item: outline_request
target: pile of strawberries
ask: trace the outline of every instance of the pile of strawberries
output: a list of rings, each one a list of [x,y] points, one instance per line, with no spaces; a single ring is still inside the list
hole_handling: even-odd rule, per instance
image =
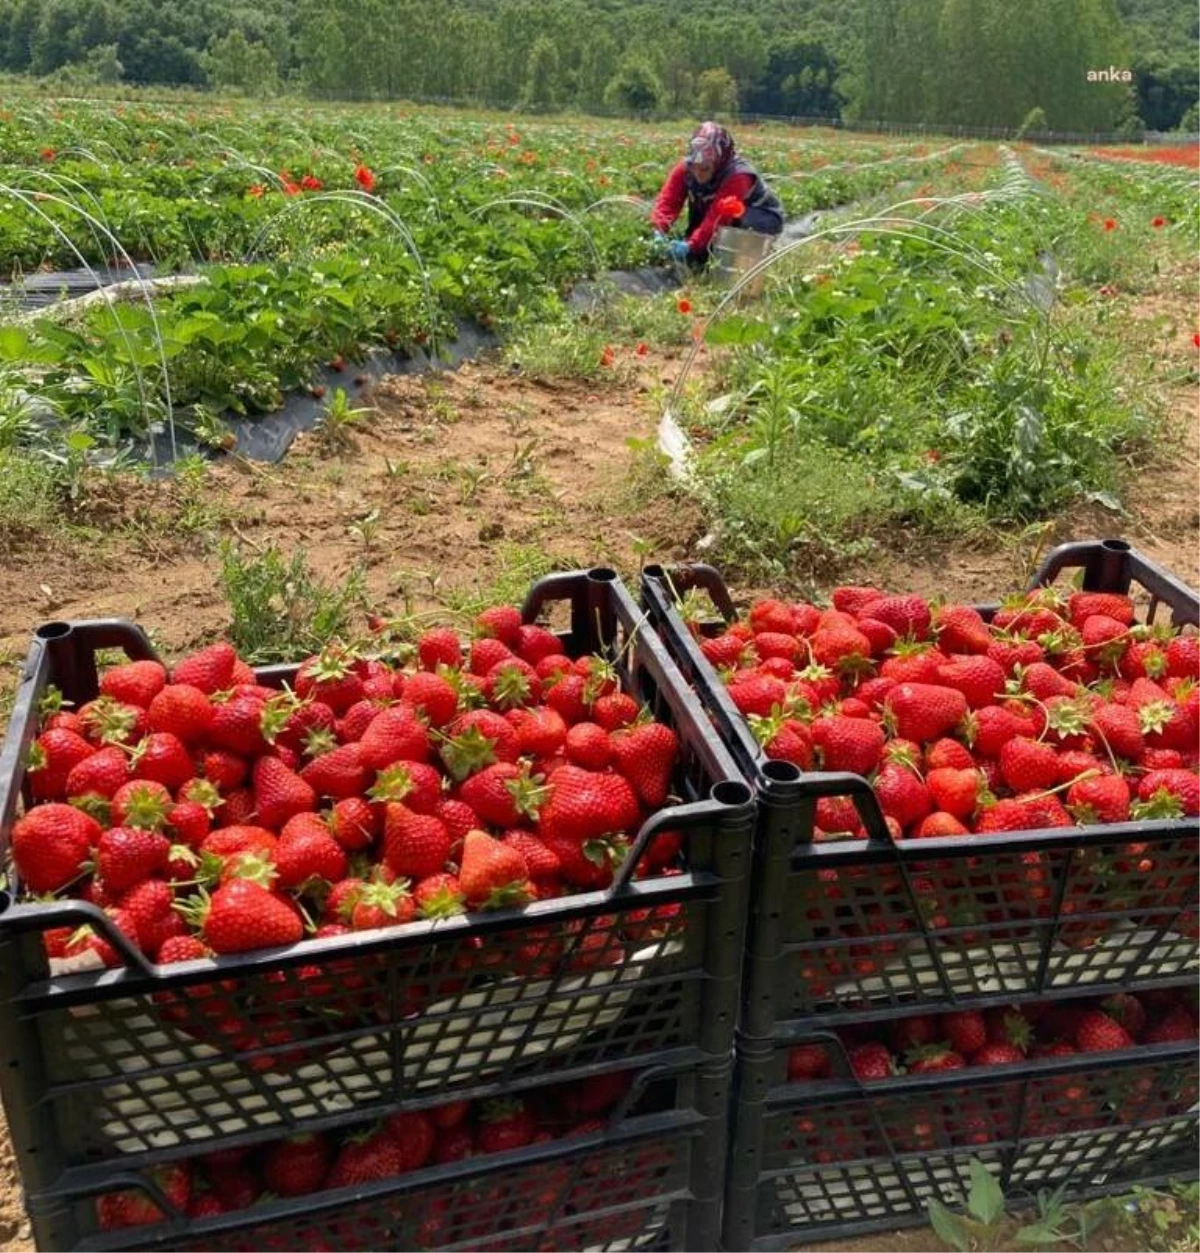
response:
[[[847,771],[869,778],[894,838],[920,839],[1188,816],[1200,814],[1200,778],[1197,771],[1200,724],[1200,635],[1136,622],[1134,602],[1126,595],[1042,588],[1013,597],[988,623],[971,606],[887,594],[874,587],[845,586],[835,589],[831,609],[770,598],[754,603],[746,619],[707,639],[690,626],[768,758],[790,761],[805,770]],[[817,838],[865,834],[858,813],[849,798],[831,797],[817,803]]]
[[[839,1045],[812,1041],[792,1047],[788,1056],[788,1078],[793,1083],[814,1084],[851,1073],[863,1083],[876,1084],[900,1076],[994,1068],[1032,1060],[1131,1050],[1146,1046],[1198,1039],[1195,989],[1158,989],[1110,996],[906,1017],[889,1023],[838,1028]],[[891,1140],[900,1152],[949,1145],[981,1144],[1015,1135],[1030,1136],[1168,1116],[1186,1112],[1197,1098],[1194,1062],[1184,1077],[1178,1064],[1157,1069],[1148,1059],[1144,1066],[1118,1069],[1105,1066],[1021,1082],[1017,1089],[970,1084],[955,1088],[943,1106],[926,1090],[894,1110],[894,1126],[880,1105]],[[803,1115],[796,1128],[818,1162],[884,1151],[868,1110],[832,1109],[817,1116]]]
[[[149,958],[162,964],[245,951],[562,896],[607,887],[646,817],[667,804],[679,748],[676,735],[621,689],[614,666],[599,655],[570,659],[551,630],[523,622],[517,609],[502,605],[480,613],[469,645],[449,628],[432,629],[380,660],[335,645],[301,663],[290,688],[265,688],[228,643],[213,644],[167,669],[156,660],[132,661],[104,671],[98,697],[79,709],[48,709],[29,759],[27,777],[35,802],[13,827],[12,856],[25,892],[39,899],[72,895],[97,904]],[[82,965],[121,964],[119,952],[92,928],[46,932],[49,954]],[[681,834],[667,831],[652,840],[636,875],[660,874],[679,859]]]
[[[195,1158],[154,1168],[150,1174],[167,1199],[182,1213],[196,1220],[243,1210],[279,1198],[291,1198],[394,1179],[420,1169],[606,1130],[606,1117],[627,1094],[633,1081],[631,1072],[611,1072],[524,1096],[477,1101],[459,1100],[421,1111],[393,1113],[380,1122],[345,1133],[310,1132],[258,1145],[219,1149]],[[426,1192],[400,1201],[407,1217],[425,1210],[413,1247],[437,1248],[447,1240],[480,1239],[493,1235],[496,1203],[514,1203],[495,1174],[469,1185],[450,1210],[448,1188],[431,1198]],[[599,1197],[587,1163],[577,1172],[572,1163],[557,1161],[541,1163],[520,1206],[533,1224],[567,1204],[601,1206],[608,1191]],[[165,1214],[148,1193],[131,1189],[97,1197],[96,1212],[100,1229],[128,1228],[161,1222]],[[630,1177],[669,1165],[672,1149],[659,1144],[648,1149],[631,1147],[621,1170]],[[349,1231],[324,1233],[336,1248],[363,1244]],[[283,1249],[308,1246],[284,1243]]]

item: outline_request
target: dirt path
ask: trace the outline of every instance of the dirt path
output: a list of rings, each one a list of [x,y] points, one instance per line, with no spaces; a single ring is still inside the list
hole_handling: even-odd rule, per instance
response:
[[[122,615],[144,624],[168,656],[206,642],[224,629],[229,618],[219,583],[219,559],[202,538],[211,528],[256,553],[273,542],[287,554],[302,547],[316,575],[341,580],[358,562],[365,567],[368,596],[383,610],[400,611],[406,596],[424,604],[487,586],[500,575],[517,588],[544,569],[608,563],[632,578],[643,560],[692,558],[706,527],[696,504],[668,491],[664,472],[648,449],[658,420],[652,391],[676,377],[680,352],[648,357],[635,378],[601,387],[540,385],[487,364],[472,364],[436,379],[396,378],[383,382],[372,397],[379,414],[352,436],[353,447],[333,453],[305,435],[277,468],[224,462],[198,495],[179,481],[105,488],[93,503],[98,529],[89,539],[30,540],[0,557],[0,694],[13,683],[33,625],[48,620]],[[1023,579],[1036,550],[1066,539],[1122,534],[1162,564],[1196,585],[1200,456],[1195,376],[1180,375],[1164,393],[1170,420],[1155,470],[1144,475],[1127,500],[1128,517],[1118,520],[1099,508],[1077,511],[1036,536],[995,532],[972,542],[933,549],[917,537],[892,536],[872,557],[838,576],[914,592],[988,599]],[[0,1122],[0,1247],[15,1251],[33,1249],[7,1137]],[[1155,348],[1165,362],[1193,362],[1194,300],[1181,293],[1131,310],[1133,319],[1170,317],[1178,331]],[[901,1251],[929,1246],[930,1232],[906,1232],[843,1246]]]

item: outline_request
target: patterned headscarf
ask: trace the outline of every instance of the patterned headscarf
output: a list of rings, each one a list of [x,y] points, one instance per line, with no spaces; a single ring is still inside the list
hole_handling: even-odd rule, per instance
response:
[[[702,164],[711,166],[714,172],[721,169],[734,155],[734,142],[726,127],[711,121],[706,121],[697,128],[690,140],[686,161],[688,165]]]

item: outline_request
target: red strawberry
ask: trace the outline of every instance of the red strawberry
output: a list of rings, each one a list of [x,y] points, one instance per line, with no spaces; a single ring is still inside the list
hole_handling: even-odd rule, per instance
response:
[[[972,1066],[989,1066],[1018,1063],[1025,1060],[1025,1054],[1018,1048],[1011,1044],[1002,1042],[989,1042],[971,1056],[970,1061]]]
[[[536,758],[549,758],[562,750],[565,744],[568,731],[566,723],[556,711],[545,706],[534,709],[515,709],[506,716],[516,730],[519,749],[522,756],[530,756]]]
[[[849,1063],[855,1076],[861,1081],[873,1081],[891,1077],[895,1072],[894,1061],[886,1046],[877,1042],[868,1042],[850,1050],[848,1056]]]
[[[813,742],[820,751],[822,768],[828,771],[845,771],[866,776],[878,766],[885,740],[884,732],[877,722],[869,720],[835,715],[815,720],[811,727]]]
[[[1126,706],[1104,702],[1093,710],[1089,726],[1090,731],[1105,745],[1112,754],[1132,762],[1140,760],[1146,748],[1137,711]]]
[[[494,637],[514,649],[520,642],[523,623],[520,611],[513,606],[500,605],[484,609],[475,619],[474,630],[476,635],[482,637]]]
[[[726,633],[715,637],[703,639],[699,642],[700,651],[715,669],[737,668],[741,663],[746,647],[746,641],[737,635]]]
[[[321,1189],[329,1171],[332,1154],[328,1140],[321,1133],[302,1133],[271,1144],[266,1148],[263,1158],[263,1177],[268,1190],[285,1197],[308,1195]]]
[[[969,818],[978,806],[981,781],[978,771],[974,769],[962,769],[942,768],[929,771],[926,777],[926,785],[935,805],[942,810],[959,818]]]
[[[556,771],[548,782],[549,798],[542,807],[539,820],[539,832],[544,839],[563,837],[581,845],[590,839],[627,831],[640,824],[641,812],[637,799],[629,783],[620,775],[585,771],[569,764]]]
[[[34,893],[56,892],[78,876],[84,863],[102,835],[102,829],[95,819],[70,805],[49,803],[33,807],[16,822],[12,830],[11,845],[14,864],[26,887]]]
[[[498,663],[486,672],[482,685],[485,696],[491,706],[497,710],[504,711],[536,705],[540,701],[542,692],[541,682],[532,666],[518,658],[510,657]]]
[[[110,800],[121,787],[129,781],[129,758],[123,750],[115,746],[109,746],[96,751],[76,764],[66,777],[64,791],[66,798],[75,799],[90,795]]]
[[[1147,1027],[1142,1036],[1141,1043],[1146,1044],[1158,1044],[1190,1041],[1197,1039],[1197,1022],[1184,1006],[1177,1006],[1165,1014],[1161,1019]]]
[[[521,1100],[499,1099],[486,1102],[481,1112],[476,1138],[476,1147],[483,1153],[507,1151],[525,1146],[532,1141],[537,1129],[536,1121],[532,1113]]]
[[[1054,748],[1045,743],[1021,737],[1006,742],[1000,752],[1000,770],[1005,782],[1014,792],[1035,791],[1054,787],[1059,783],[1061,771],[1058,755]]]
[[[823,626],[814,632],[809,641],[812,657],[815,662],[839,673],[854,674],[871,669],[872,644],[870,638],[856,627],[845,625]]]
[[[236,953],[295,943],[303,938],[303,923],[299,914],[290,902],[250,880],[234,878],[223,884],[213,893],[202,923],[203,936],[216,954]]]
[[[137,1188],[108,1194],[97,1197],[96,1206],[98,1224],[101,1230],[109,1230],[149,1225],[163,1221],[166,1216],[148,1192]],[[179,1215],[186,1214],[191,1196],[191,1167],[185,1162],[154,1167],[151,1172],[155,1183]]]
[[[964,1068],[967,1064],[963,1057],[956,1051],[937,1044],[930,1044],[911,1051],[906,1059],[908,1073],[933,1073]]]
[[[138,945],[148,954],[157,954],[168,940],[183,938],[185,925],[181,917],[173,910],[174,892],[168,884],[159,879],[144,879],[121,896],[120,908],[132,921]]]
[[[919,821],[932,810],[933,806],[927,787],[913,772],[895,764],[887,763],[879,771],[874,782],[874,788],[884,814],[895,818],[902,828],[906,828]]]
[[[969,828],[953,815],[940,811],[936,811],[923,817],[911,833],[913,838],[920,839],[954,837],[971,833]]]
[[[1182,769],[1153,770],[1143,777],[1138,784],[1139,816],[1148,817],[1190,817],[1200,814],[1200,779],[1194,771]]]
[[[1195,679],[1200,678],[1200,635],[1175,636],[1168,641],[1165,650],[1169,675],[1178,677]]]
[[[612,746],[609,733],[596,723],[585,721],[576,724],[569,729],[566,735],[565,744],[567,758],[573,764],[588,770],[601,771],[608,765],[612,758]]]
[[[552,850],[548,848],[542,840],[528,831],[521,829],[514,829],[505,832],[502,838],[502,842],[518,851],[524,859],[531,879],[538,880],[556,879],[561,871],[561,862]]]
[[[813,747],[812,736],[807,726],[795,719],[786,719],[776,727],[773,718],[765,724],[771,733],[763,744],[764,753],[771,760],[789,761],[803,769],[811,769],[813,765]],[[759,736],[759,728],[752,726],[755,735]]]
[[[314,789],[303,779],[274,757],[262,757],[255,764],[252,775],[256,814],[260,825],[272,829],[280,829],[294,815],[315,810],[317,799]]]
[[[1088,592],[1075,592],[1068,597],[1068,612],[1071,623],[1079,630],[1092,615],[1104,615],[1115,619],[1127,627],[1135,622],[1134,606],[1129,597],[1118,593]]]
[[[329,706],[338,717],[363,697],[362,665],[356,658],[334,645],[301,663],[295,675],[294,684],[296,695],[303,700],[318,700]]]
[[[148,735],[140,742],[131,760],[131,769],[136,778],[159,782],[170,791],[175,791],[194,776],[195,768],[184,744],[174,735],[163,732],[155,732]]]
[[[475,829],[465,836],[459,875],[459,882],[466,900],[474,908],[490,908],[523,903],[529,899],[528,869],[524,859],[516,849],[504,844],[481,831]]]
[[[113,825],[143,827],[149,829],[160,829],[166,824],[167,816],[173,804],[171,794],[163,784],[149,780],[132,780],[119,787],[111,799],[110,816]]]
[[[1037,729],[1031,720],[1017,715],[1010,710],[997,706],[990,706],[972,712],[967,723],[967,739],[977,756],[989,759],[998,759],[1004,745],[1010,740],[1020,736],[1034,736]]]
[[[478,639],[472,643],[468,660],[469,673],[482,677],[488,674],[493,668],[506,662],[514,662],[519,660],[504,642],[490,636]]]
[[[592,719],[606,730],[611,732],[630,725],[637,719],[640,711],[638,704],[631,696],[623,692],[613,692],[596,699],[592,705],[591,712]]]
[[[542,784],[540,775],[531,775],[528,766],[520,766],[507,762],[498,762],[485,768],[464,781],[459,790],[461,797],[483,821],[499,827],[517,826],[524,819],[536,820],[541,807],[545,802],[547,790]]]
[[[453,841],[450,833],[443,822],[433,815],[416,813],[401,803],[387,803],[385,813],[382,858],[386,865],[398,875],[418,880],[424,879],[441,871],[450,855]]]
[[[928,603],[918,596],[907,595],[903,596],[886,596],[867,603],[862,607],[857,616],[875,619],[892,627],[899,636],[917,640],[925,640],[929,634],[932,618]]]
[[[99,678],[99,692],[123,703],[147,708],[166,682],[166,671],[162,664],[155,660],[139,660],[118,665],[107,670]]]
[[[413,896],[418,914],[423,918],[434,918],[454,916],[465,912],[465,902],[457,876],[445,873],[435,873],[421,880],[414,889]]]
[[[591,715],[590,711],[591,699],[588,693],[588,682],[584,676],[570,672],[552,684],[545,693],[545,703],[558,712],[569,725],[590,719]]]
[[[268,748],[261,725],[265,702],[262,697],[251,693],[234,694],[228,701],[218,704],[207,737],[209,747],[224,750],[241,757],[250,758],[262,755]]]
[[[933,771],[939,769],[973,769],[976,764],[969,750],[959,741],[947,738],[938,740],[928,747],[924,755],[924,764],[927,771]]]
[[[456,632],[447,626],[426,631],[419,639],[417,645],[417,657],[423,671],[435,672],[440,664],[454,669],[461,667],[463,658],[461,642]]]
[[[447,738],[440,746],[440,756],[448,771],[454,779],[460,781],[487,765],[500,761],[517,762],[520,752],[516,731],[502,715],[490,710],[473,710],[456,718],[447,729]],[[561,686],[561,682],[551,691],[557,691]]]
[[[132,827],[113,827],[103,833],[97,842],[97,871],[112,892],[123,893],[137,884],[165,869],[170,853],[170,844],[166,837],[156,832]]]
[[[432,811],[446,826],[450,833],[455,846],[460,846],[467,832],[479,826],[478,818],[470,806],[458,799],[443,799],[438,802]]]
[[[1026,667],[1021,678],[1022,690],[1044,702],[1053,696],[1074,696],[1078,689],[1077,684],[1065,678],[1048,663],[1037,662]]]
[[[34,743],[27,758],[26,771],[31,792],[35,800],[61,800],[66,794],[66,782],[73,768],[97,753],[97,748],[85,738],[68,729],[58,728],[44,732]]]
[[[401,926],[412,920],[416,912],[416,905],[407,888],[407,880],[401,880],[393,884],[381,881],[370,882],[355,890],[347,902],[351,927],[355,931],[360,931]]]
[[[385,803],[404,803],[410,809],[419,813],[433,813],[442,800],[443,778],[434,766],[426,763],[401,761],[380,771],[373,786],[368,794],[373,801]]]
[[[1147,1021],[1147,1012],[1136,996],[1126,993],[1118,993],[1106,999],[1101,1007],[1111,1018],[1122,1026],[1133,1040],[1138,1041],[1144,1033]]]
[[[232,686],[235,665],[238,660],[236,652],[232,645],[222,641],[200,650],[180,661],[172,670],[171,681],[176,684],[189,684],[209,695],[222,691]]]
[[[139,741],[149,728],[147,711],[137,706],[123,703],[106,696],[101,696],[80,708],[78,717],[81,731],[85,739],[94,745],[113,744],[131,745]]]
[[[197,687],[185,684],[170,684],[162,689],[153,699],[148,709],[148,725],[152,731],[169,732],[186,745],[193,746],[205,738],[215,715],[215,709],[207,695]]]
[[[459,695],[453,686],[440,674],[420,672],[406,677],[403,687],[403,698],[425,717],[430,726],[440,729],[452,721],[458,711]]]
[[[1096,1010],[1084,1014],[1077,1027],[1074,1043],[1079,1052],[1111,1051],[1133,1047],[1134,1041],[1122,1025],[1102,1011]]]
[[[360,741],[361,760],[369,769],[382,770],[400,761],[427,762],[430,756],[428,731],[416,716],[414,708],[405,702],[380,711],[365,730]]]
[[[346,853],[330,832],[323,820],[314,813],[301,813],[292,817],[284,826],[273,854],[273,861],[278,874],[277,886],[281,888],[298,888],[312,878],[331,883],[341,880],[347,872]]]
[[[899,637],[892,627],[882,622],[869,618],[859,618],[855,627],[870,641],[871,657],[878,658],[885,656],[895,645]]]
[[[331,1189],[368,1184],[400,1175],[404,1169],[404,1158],[401,1147],[381,1129],[364,1137],[352,1138],[344,1142],[325,1181],[325,1189]]]
[[[994,703],[1005,690],[1006,675],[1003,668],[994,660],[984,655],[956,656],[939,666],[937,672],[937,683],[960,691],[966,698],[971,709],[978,709]]]
[[[526,662],[536,667],[544,658],[562,655],[563,642],[550,630],[537,624],[525,624],[520,628],[514,648],[518,656]]]
[[[390,1138],[400,1151],[401,1170],[406,1172],[418,1169],[427,1163],[432,1153],[437,1131],[426,1112],[398,1112],[389,1116],[384,1122],[383,1133]]]
[[[896,735],[922,743],[940,738],[960,724],[968,711],[967,701],[961,692],[943,686],[919,683],[901,683],[889,693],[885,703],[885,709],[894,727]]]
[[[358,797],[365,789],[371,773],[363,761],[361,743],[351,742],[337,747],[314,758],[299,771],[299,776],[317,795],[337,800]]]
[[[649,722],[629,730],[615,732],[611,738],[614,766],[632,785],[638,797],[647,808],[652,810],[660,808],[666,803],[679,748],[677,736],[669,727],[657,722]]]
[[[1130,792],[1128,784],[1121,775],[1110,775],[1082,779],[1073,784],[1067,792],[1067,807],[1077,822],[1084,825],[1116,823],[1128,821],[1130,814]]]
[[[793,1082],[814,1080],[828,1077],[832,1070],[831,1062],[826,1046],[818,1043],[808,1043],[795,1046],[788,1052],[788,1079]]]
[[[975,609],[964,605],[946,604],[933,611],[933,623],[940,651],[947,654],[986,654],[992,641],[986,623]]]
[[[330,832],[342,848],[352,852],[369,847],[379,832],[379,823],[375,808],[363,798],[358,796],[348,796],[337,801],[329,815]]]
[[[845,585],[834,588],[831,599],[836,610],[858,617],[868,604],[884,598],[884,593],[879,589],[872,586]]]
[[[728,685],[727,691],[732,702],[743,715],[750,716],[770,717],[775,710],[782,708],[787,698],[787,687],[780,679],[757,672],[748,672],[743,676],[739,676]]]
[[[960,1055],[971,1058],[988,1043],[987,1028],[983,1017],[978,1011],[966,1010],[943,1014],[939,1020],[940,1031],[944,1033],[952,1048]]]
[[[235,754],[222,750],[205,751],[199,762],[200,773],[224,795],[240,787],[249,776],[249,766],[243,758]]]

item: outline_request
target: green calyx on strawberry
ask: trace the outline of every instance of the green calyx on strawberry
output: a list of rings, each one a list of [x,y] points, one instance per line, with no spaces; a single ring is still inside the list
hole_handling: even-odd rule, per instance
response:
[[[496,761],[495,741],[487,736],[479,726],[471,725],[454,737],[447,738],[442,744],[440,753],[447,770],[457,783]]]
[[[481,830],[472,830],[465,836],[458,878],[460,887],[468,904],[474,908],[487,909],[526,904],[533,895],[529,881],[528,867],[523,857],[516,849],[497,840]]]

